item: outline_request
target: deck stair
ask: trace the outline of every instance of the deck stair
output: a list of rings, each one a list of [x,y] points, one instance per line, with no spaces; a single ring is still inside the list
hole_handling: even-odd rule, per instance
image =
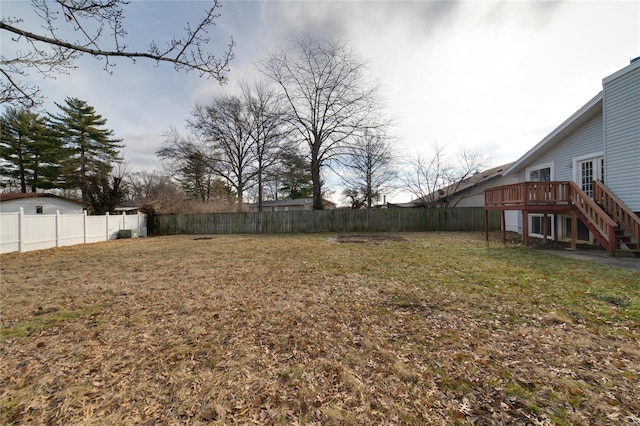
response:
[[[624,229],[619,228],[615,230],[616,240],[616,245],[614,253],[617,256],[632,256],[640,257],[640,245],[636,239],[632,236]]]
[[[594,200],[618,225],[615,230],[615,249],[613,254],[618,256],[633,255],[640,258],[640,218],[627,206],[619,199],[600,181],[594,181]]]
[[[526,217],[529,213],[560,214],[571,215],[574,221],[579,218],[587,227],[605,250],[612,255],[634,255],[640,257],[640,218],[600,181],[594,181],[593,197],[584,192],[575,182],[546,181],[542,182],[524,182],[485,189],[485,222],[486,236],[488,240],[488,210],[502,210],[503,243],[505,241],[504,210],[521,210],[523,214],[523,232],[525,244],[528,244],[528,229]],[[572,247],[575,247],[575,232],[572,236]]]

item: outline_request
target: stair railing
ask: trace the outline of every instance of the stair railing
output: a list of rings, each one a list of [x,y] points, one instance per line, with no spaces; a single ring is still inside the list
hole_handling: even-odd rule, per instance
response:
[[[608,212],[611,217],[616,221],[618,225],[629,233],[632,237],[636,239],[636,243],[640,243],[640,218],[608,188],[600,181],[594,181],[594,200],[603,206],[604,210]]]
[[[574,205],[598,232],[603,240],[600,241],[609,253],[613,253],[615,246],[615,230],[617,223],[591,198],[574,182],[569,182],[570,190],[570,197]]]

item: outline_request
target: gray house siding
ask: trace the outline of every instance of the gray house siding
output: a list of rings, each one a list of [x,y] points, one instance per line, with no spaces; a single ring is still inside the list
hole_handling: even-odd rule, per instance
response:
[[[603,150],[602,139],[603,141],[603,134],[602,113],[598,113],[579,128],[557,144],[530,161],[526,168],[521,171],[518,176],[519,181],[523,182],[527,180],[527,169],[534,168],[539,165],[552,164],[552,174],[551,179],[557,181],[566,181],[575,180],[574,172],[573,168],[575,159],[591,154],[602,154]]]
[[[604,137],[605,161],[605,184],[634,211],[640,212],[640,62],[636,62],[623,70],[603,80],[604,89],[603,108],[605,130]]]
[[[551,180],[560,181],[574,181],[578,178],[574,170],[576,166],[576,158],[582,158],[588,155],[595,154],[603,155],[603,115],[600,111],[581,126],[554,145],[522,165],[522,169],[518,174],[518,182],[528,181],[528,170],[543,166],[551,165]],[[507,219],[507,230],[522,233],[522,215],[517,212],[517,216],[512,213]],[[554,232],[557,225],[554,220],[553,224]]]

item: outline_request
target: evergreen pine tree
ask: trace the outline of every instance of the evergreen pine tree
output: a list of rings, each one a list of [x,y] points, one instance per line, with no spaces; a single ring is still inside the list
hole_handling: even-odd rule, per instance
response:
[[[55,104],[61,109],[62,113],[58,115],[52,115],[51,120],[55,129],[57,137],[63,141],[70,154],[66,172],[71,187],[77,188],[81,190],[83,202],[95,213],[103,213],[110,210],[122,199],[122,195],[109,195],[109,201],[103,200],[105,193],[110,193],[114,188],[109,189],[104,187],[104,183],[113,181],[110,177],[114,165],[122,161],[119,151],[123,146],[120,139],[113,138],[113,131],[105,128],[107,119],[96,113],[95,109],[84,101],[76,98],[66,98],[64,104]]]
[[[282,168],[279,173],[281,182],[279,192],[286,198],[292,199],[305,198],[309,198],[313,196],[313,185],[309,161],[303,156],[294,152],[282,152],[281,155]]]
[[[60,175],[61,165],[64,161],[64,150],[52,133],[45,118],[27,109],[20,109],[9,107],[0,118],[0,157],[3,161],[0,165],[0,171],[3,178],[2,186],[18,186],[22,193],[35,192],[39,189],[49,189],[61,186]]]

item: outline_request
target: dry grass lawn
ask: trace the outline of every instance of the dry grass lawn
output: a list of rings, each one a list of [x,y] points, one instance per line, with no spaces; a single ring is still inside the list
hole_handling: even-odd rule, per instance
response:
[[[503,247],[497,240],[487,245],[480,234],[396,234],[394,240],[355,238],[340,242],[337,235],[169,237],[120,241],[1,256],[0,424],[400,424],[640,424],[640,274],[581,262],[511,245]]]

